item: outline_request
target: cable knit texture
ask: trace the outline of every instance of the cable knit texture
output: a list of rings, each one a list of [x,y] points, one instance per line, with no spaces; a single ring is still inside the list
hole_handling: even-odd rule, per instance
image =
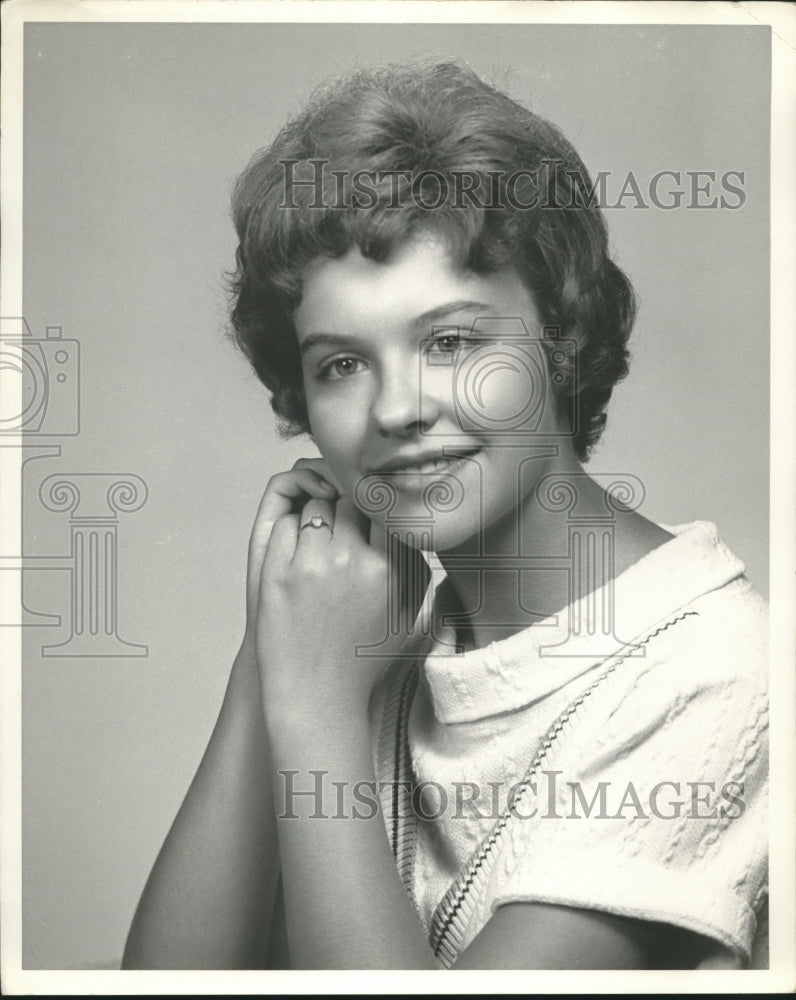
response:
[[[382,808],[399,870],[436,954],[450,966],[502,904],[537,901],[599,910],[689,928],[724,944],[739,964],[747,963],[767,882],[766,745],[768,617],[765,603],[744,576],[744,566],[721,542],[712,523],[664,526],[675,536],[613,580],[614,634],[570,634],[570,621],[586,621],[573,606],[508,638],[460,655],[453,650],[454,632],[442,619],[453,598],[444,581],[435,592],[432,635],[418,641],[415,659],[399,659],[388,668],[373,701],[376,773],[383,783]],[[415,794],[395,792],[395,781],[411,782]]]

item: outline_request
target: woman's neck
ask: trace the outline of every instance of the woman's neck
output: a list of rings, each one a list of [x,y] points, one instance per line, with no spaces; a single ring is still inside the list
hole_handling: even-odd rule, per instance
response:
[[[618,509],[616,503],[608,504],[605,490],[571,457],[546,470],[547,499],[532,488],[523,498],[519,512],[514,509],[458,549],[437,553],[465,616],[457,628],[458,641],[467,649],[481,648],[496,640],[503,639],[555,614],[622,573],[650,551],[673,536],[634,511]],[[554,494],[553,482],[565,484]]]

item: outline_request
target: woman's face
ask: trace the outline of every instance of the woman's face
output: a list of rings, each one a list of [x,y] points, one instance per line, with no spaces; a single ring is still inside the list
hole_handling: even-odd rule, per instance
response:
[[[433,526],[432,543],[407,536],[409,542],[444,553],[498,524],[517,525],[513,515],[569,432],[557,415],[545,354],[540,343],[543,331],[530,293],[513,269],[483,276],[456,268],[444,243],[426,235],[402,243],[383,264],[364,257],[356,246],[339,259],[317,258],[308,268],[294,322],[302,355],[305,392],[311,433],[337,484],[369,517],[404,534],[412,527]],[[528,461],[536,445],[545,458]],[[393,498],[384,510],[384,497]]]

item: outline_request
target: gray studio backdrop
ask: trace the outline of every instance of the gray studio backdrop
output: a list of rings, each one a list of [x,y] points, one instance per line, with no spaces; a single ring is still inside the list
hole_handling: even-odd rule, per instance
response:
[[[23,689],[23,947],[26,968],[114,967],[139,893],[210,735],[242,629],[246,541],[257,503],[268,477],[313,450],[309,443],[278,440],[264,392],[223,335],[226,303],[222,276],[235,254],[227,203],[234,178],[251,155],[324,77],[353,66],[424,55],[457,56],[563,127],[593,172],[610,171],[609,194],[632,170],[643,190],[658,171],[743,171],[744,205],[734,209],[631,207],[607,211],[617,258],[636,285],[641,303],[631,376],[615,394],[606,435],[589,468],[636,474],[647,487],[645,514],[662,523],[712,519],[765,593],[768,569],[768,315],[769,29],[610,26],[85,24],[29,24],[25,31],[24,310],[41,366],[49,371],[50,402],[25,468],[24,552],[42,559],[26,574]]]

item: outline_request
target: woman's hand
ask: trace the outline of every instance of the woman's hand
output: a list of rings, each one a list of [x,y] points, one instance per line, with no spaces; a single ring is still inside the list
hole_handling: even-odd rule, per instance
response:
[[[274,523],[280,517],[301,511],[309,498],[334,500],[339,494],[323,459],[302,458],[295,463],[292,470],[277,474],[270,479],[259,506],[249,540],[246,597],[246,628],[243,646],[254,656],[256,641],[256,628],[261,574],[268,543]]]
[[[261,569],[256,631],[256,654],[260,671],[267,725],[314,726],[319,718],[347,720],[346,726],[366,723],[368,698],[381,670],[400,647],[412,625],[430,576],[422,555],[392,538],[388,552],[387,539],[344,495],[335,501],[316,493],[308,497],[299,513],[283,513],[274,520]]]

